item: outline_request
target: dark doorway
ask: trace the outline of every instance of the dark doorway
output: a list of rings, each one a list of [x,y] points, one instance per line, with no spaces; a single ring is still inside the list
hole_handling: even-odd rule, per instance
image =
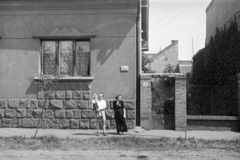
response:
[[[165,78],[153,78],[152,81],[152,129],[167,130],[174,130],[175,126],[174,125],[175,101],[175,84],[174,86],[175,79],[171,77],[167,77]]]

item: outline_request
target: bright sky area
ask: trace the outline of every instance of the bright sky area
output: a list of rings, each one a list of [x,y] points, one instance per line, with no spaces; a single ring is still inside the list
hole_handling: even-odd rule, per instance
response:
[[[195,55],[197,51],[205,46],[206,28],[206,7],[210,4],[211,0],[149,0],[149,51],[146,53],[156,53],[163,49],[171,44],[171,40],[178,40],[179,46],[178,56],[179,60],[191,60],[194,52]]]

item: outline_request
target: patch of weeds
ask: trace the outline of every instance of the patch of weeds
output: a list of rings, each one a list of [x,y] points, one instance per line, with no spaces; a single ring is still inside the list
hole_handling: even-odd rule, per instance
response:
[[[175,138],[145,138],[132,136],[120,137],[109,137],[105,138],[101,137],[97,138],[82,139],[72,138],[59,138],[53,135],[46,135],[38,137],[33,139],[31,138],[26,138],[22,136],[6,137],[0,137],[0,150],[7,150],[5,149],[14,150],[57,150],[55,149],[64,150],[76,149],[85,150],[91,149],[122,150],[145,150],[160,151],[165,150],[163,151],[170,150],[190,150],[195,149],[193,150],[210,149],[223,149],[223,150],[240,152],[240,139],[232,140],[210,140],[196,139],[192,137],[186,139],[181,137]]]
[[[176,139],[178,140],[176,141],[183,142],[185,139],[180,136]]]
[[[120,157],[126,157],[126,155],[122,154],[121,153]]]
[[[189,141],[195,141],[195,137],[190,137],[186,139]]]
[[[144,160],[148,160],[148,156],[144,155],[140,155],[136,157],[138,158],[136,159]]]

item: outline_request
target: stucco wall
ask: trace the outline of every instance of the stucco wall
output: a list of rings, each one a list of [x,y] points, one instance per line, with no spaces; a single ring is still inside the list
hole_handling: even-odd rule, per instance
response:
[[[91,39],[91,73],[95,79],[87,84],[91,94],[94,93],[104,93],[106,99],[113,99],[116,94],[122,94],[122,97],[128,99],[135,99],[136,83],[136,26],[137,0],[123,0],[119,1],[113,0],[98,0],[97,3],[93,0],[72,0],[70,4],[68,0],[35,1],[20,0],[0,1],[0,35],[3,39],[0,39],[0,98],[9,99],[35,99],[37,95],[37,88],[27,79],[38,72],[39,68],[39,40],[31,38],[35,35],[48,35],[54,28],[63,29],[64,27],[68,29],[74,28],[83,34],[95,34],[96,38]],[[120,72],[120,66],[129,66],[129,72]],[[77,86],[81,86],[82,82],[70,82]]]
[[[236,17],[240,25],[240,1],[238,0],[212,0],[212,1],[206,10],[206,18],[207,16],[206,25],[206,45],[209,41],[211,36],[214,36],[217,26],[220,30],[220,28],[224,27],[224,25],[228,26],[230,21],[234,18],[234,15],[238,16]]]

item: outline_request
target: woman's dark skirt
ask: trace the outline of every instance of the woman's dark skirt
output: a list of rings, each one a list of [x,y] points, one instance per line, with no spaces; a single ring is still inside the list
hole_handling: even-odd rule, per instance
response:
[[[115,111],[115,116],[116,124],[116,128],[118,133],[121,132],[127,132],[128,129],[127,128],[126,122],[124,117],[123,114],[123,110],[121,109],[119,109]]]

